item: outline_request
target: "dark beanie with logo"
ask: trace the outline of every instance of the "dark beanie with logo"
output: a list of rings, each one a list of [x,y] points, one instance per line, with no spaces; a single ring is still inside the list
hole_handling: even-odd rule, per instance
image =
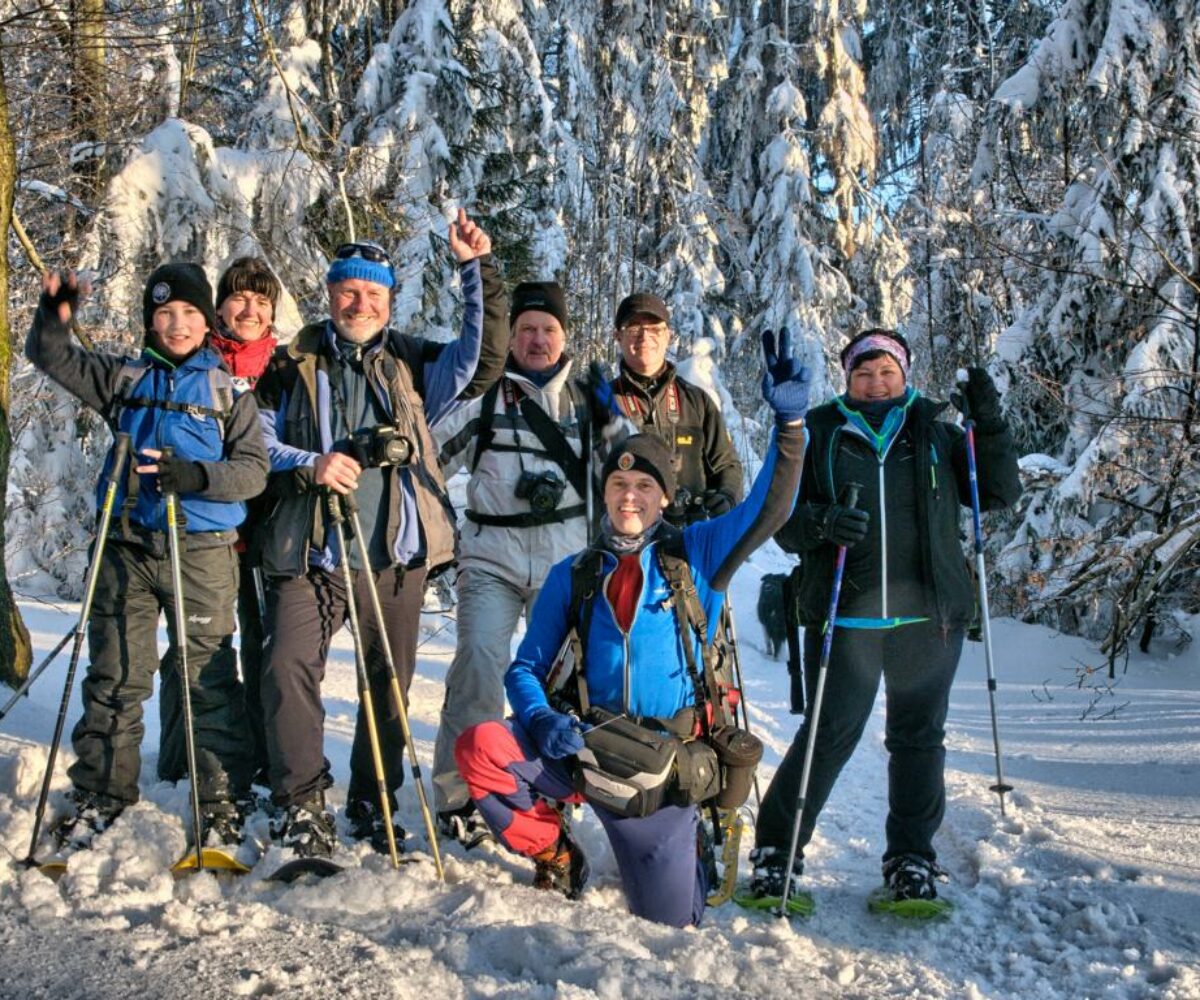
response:
[[[554,316],[565,330],[567,326],[567,312],[565,296],[560,285],[555,282],[523,282],[514,287],[511,298],[510,327],[514,327],[519,316],[523,312],[533,310],[544,312]]]
[[[601,478],[603,489],[611,475],[618,471],[635,471],[650,475],[657,480],[669,500],[673,499],[676,489],[676,478],[671,454],[664,442],[655,434],[637,434],[629,437],[611,452],[603,466]]]
[[[153,327],[153,316],[156,309],[173,301],[182,301],[194,306],[203,314],[210,332],[217,330],[212,288],[203,269],[198,265],[190,263],[169,263],[156,268],[148,277],[143,296],[144,329],[149,332]]]

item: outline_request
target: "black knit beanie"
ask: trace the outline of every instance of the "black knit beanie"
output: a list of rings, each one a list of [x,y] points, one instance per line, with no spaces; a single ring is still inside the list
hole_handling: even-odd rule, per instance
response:
[[[676,489],[676,479],[671,455],[667,447],[656,434],[637,434],[629,437],[609,455],[602,469],[602,490],[606,485],[608,477],[618,471],[635,471],[649,474],[657,480],[669,500],[673,499]]]
[[[510,328],[514,326],[520,314],[525,311],[534,310],[544,312],[554,316],[565,330],[567,326],[567,311],[565,297],[561,286],[555,282],[524,282],[517,285],[512,292],[510,315]]]
[[[156,309],[172,301],[182,301],[192,305],[203,313],[210,332],[216,331],[216,319],[213,301],[213,292],[204,271],[200,266],[190,263],[170,263],[158,267],[148,276],[143,295],[144,328],[148,333],[153,327],[153,315]]]

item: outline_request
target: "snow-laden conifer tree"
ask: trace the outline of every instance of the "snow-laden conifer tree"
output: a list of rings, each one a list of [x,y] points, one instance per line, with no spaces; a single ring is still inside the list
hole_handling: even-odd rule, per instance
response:
[[[1194,612],[1200,599],[1200,466],[1196,461],[1200,412],[1200,12],[1187,0],[1067,0],[1023,66],[997,88],[976,163],[976,183],[997,200],[989,208],[1007,224],[1002,251],[1023,297],[995,347],[1013,418],[1032,481],[1021,521],[1001,563],[1020,600],[1053,611],[1059,623],[1105,637],[1105,649],[1115,658],[1132,636],[1147,644],[1154,626],[1180,606]]]

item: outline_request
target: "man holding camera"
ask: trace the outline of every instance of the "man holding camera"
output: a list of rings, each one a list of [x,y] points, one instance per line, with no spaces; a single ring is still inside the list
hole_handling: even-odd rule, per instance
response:
[[[293,343],[276,353],[257,390],[271,465],[269,513],[263,525],[263,572],[273,579],[267,610],[268,635],[262,686],[273,802],[285,811],[274,833],[300,856],[330,856],[335,842],[333,817],[325,809],[323,792],[331,784],[322,748],[324,714],[319,691],[330,642],[348,616],[348,599],[360,609],[361,642],[377,711],[388,793],[393,798],[402,781],[403,742],[366,578],[371,573],[382,604],[387,636],[405,692],[413,676],[423,585],[427,572],[454,559],[454,524],[428,424],[447,412],[456,399],[479,395],[500,375],[505,339],[503,290],[490,257],[491,239],[460,211],[448,239],[459,264],[464,300],[463,335],[447,344],[396,333],[388,328],[395,277],[387,253],[374,243],[349,243],[337,248],[327,274],[330,318],[304,328]],[[378,797],[364,711],[360,703],[353,746],[346,813],[352,835],[386,852],[388,840]],[[362,565],[357,542],[347,542],[350,553],[338,552],[326,503],[332,495],[355,492],[369,566]],[[348,556],[355,578],[355,594],[347,594],[340,561]]]
[[[705,391],[677,377],[675,366],[665,359],[671,339],[669,311],[664,301],[651,293],[640,292],[629,295],[619,304],[615,317],[615,337],[621,352],[620,372],[611,385],[619,408],[642,432],[658,435],[670,451],[678,488],[664,518],[678,526],[721,515],[743,498],[743,470],[719,410]]]
[[[436,428],[444,471],[447,476],[465,466],[470,472],[464,525],[460,541],[456,653],[446,679],[446,694],[436,742],[434,773],[435,804],[442,833],[470,847],[491,836],[473,804],[453,758],[456,738],[475,723],[501,718],[504,710],[503,675],[511,660],[510,643],[522,611],[527,618],[548,571],[556,562],[586,545],[590,464],[580,456],[597,451],[627,424],[613,412],[605,381],[600,378],[600,398],[587,386],[571,380],[572,360],[564,354],[567,314],[562,288],[550,281],[519,284],[513,291],[510,316],[511,338],[504,377],[479,400],[463,405]]]

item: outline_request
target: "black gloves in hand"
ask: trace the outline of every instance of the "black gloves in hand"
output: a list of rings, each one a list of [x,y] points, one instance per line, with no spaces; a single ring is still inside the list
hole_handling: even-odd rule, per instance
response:
[[[848,507],[838,504],[829,504],[820,523],[820,533],[823,538],[836,545],[848,548],[863,540],[868,532],[870,516],[866,510]]]
[[[705,516],[709,518],[720,516],[728,512],[734,505],[733,498],[723,490],[708,490],[703,494],[702,501]]]
[[[977,367],[967,368],[968,379],[966,383],[960,384],[960,390],[951,394],[951,400],[967,419],[973,419],[979,431],[988,432],[1002,429],[1005,425],[1000,396],[992,380],[986,370]]]
[[[60,273],[58,277],[58,289],[53,293],[44,289],[41,294],[39,305],[39,310],[47,321],[60,322],[59,307],[65,303],[68,307],[72,316],[78,311],[78,301],[82,292],[74,275]]]
[[[162,456],[157,460],[160,489],[162,493],[174,493],[178,496],[200,492],[207,487],[207,476],[200,464],[172,456]]]

